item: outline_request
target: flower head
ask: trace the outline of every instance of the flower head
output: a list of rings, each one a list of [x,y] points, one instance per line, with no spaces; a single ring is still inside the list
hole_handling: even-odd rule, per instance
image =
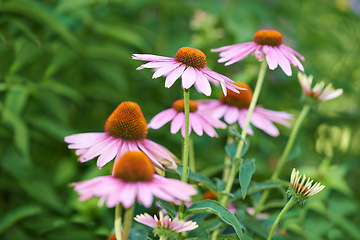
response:
[[[205,100],[198,103],[200,111],[211,113],[213,117],[217,118],[219,119],[223,117],[225,122],[230,125],[238,122],[239,126],[243,128],[245,124],[248,112],[248,108],[250,104],[253,94],[251,89],[249,85],[245,83],[236,82],[235,84],[248,90],[240,90],[240,94],[235,93],[231,92],[226,96],[222,95],[219,100]],[[285,126],[290,126],[288,120],[293,118],[293,115],[285,112],[281,112],[272,110],[269,110],[259,106],[256,106],[252,114],[250,121],[254,126],[262,130],[268,134],[275,137],[279,135],[279,131],[273,123],[274,122],[281,124]],[[254,134],[250,126],[246,129],[248,134]]]
[[[211,137],[218,136],[214,128],[226,128],[226,124],[214,117],[210,114],[206,112],[200,111],[198,108],[198,102],[191,100],[189,102],[190,111],[189,116],[189,135],[193,129],[197,135],[202,136],[204,132]],[[177,133],[181,129],[182,136],[185,137],[185,123],[184,104],[184,100],[180,99],[175,101],[170,109],[165,110],[157,114],[150,122],[148,126],[150,128],[157,129],[161,127],[167,123],[167,122],[172,121],[170,131],[173,134]]]
[[[290,64],[299,68],[302,72],[304,69],[298,58],[304,61],[304,57],[294,50],[284,44],[283,43],[283,37],[281,33],[275,30],[260,30],[254,34],[253,41],[244,43],[226,46],[211,50],[214,52],[220,52],[220,58],[217,62],[226,62],[225,64],[226,66],[242,60],[250,54],[254,54],[259,61],[263,61],[264,54],[268,65],[271,70],[273,70],[279,66],[284,71],[286,75],[291,76],[292,72]]]
[[[113,172],[111,176],[101,176],[85,181],[71,184],[80,195],[80,201],[84,201],[95,196],[101,197],[99,204],[106,202],[107,207],[111,208],[121,203],[126,208],[132,207],[136,198],[138,202],[146,207],[150,207],[153,202],[153,196],[157,197],[166,201],[177,203],[181,200],[184,201],[190,201],[191,196],[197,193],[194,187],[191,185],[175,179],[169,179],[156,174],[155,173],[150,160],[144,153],[135,151],[137,152],[127,152],[114,163]]]
[[[139,70],[146,68],[152,68],[156,70],[151,78],[157,78],[161,76],[166,76],[165,85],[166,88],[170,88],[179,77],[182,77],[182,88],[188,89],[193,85],[200,92],[208,96],[211,94],[211,89],[209,81],[215,84],[221,84],[225,96],[227,91],[226,88],[237,93],[237,86],[232,85],[233,81],[226,77],[207,68],[206,67],[206,55],[200,50],[188,47],[182,47],[177,52],[174,58],[160,56],[147,54],[134,54],[132,58],[136,60],[149,61],[136,69]]]
[[[343,93],[343,89],[334,89],[331,84],[328,84],[325,88],[325,83],[323,82],[317,83],[313,88],[311,87],[313,79],[313,75],[306,76],[306,74],[299,72],[298,73],[298,78],[301,86],[303,90],[304,94],[310,97],[319,101],[326,101],[335,98],[339,96]]]
[[[309,179],[311,178],[306,179],[305,173],[304,175],[300,175],[299,171],[296,171],[294,167],[291,174],[290,185],[288,191],[288,193],[289,197],[293,197],[295,200],[301,204],[304,204],[305,200],[319,192],[325,188],[326,187],[318,182],[314,184],[313,185],[313,180]]]
[[[80,162],[86,162],[98,156],[97,164],[98,168],[101,168],[116,156],[116,159],[120,158],[124,153],[130,151],[143,151],[151,160],[158,172],[163,170],[163,165],[173,168],[177,167],[175,162],[179,161],[168,149],[150,140],[146,139],[148,132],[147,124],[139,105],[133,102],[122,102],[108,118],[105,124],[105,132],[76,134],[65,137],[65,141],[71,145],[67,146],[71,149],[77,149],[76,154],[80,156]]]
[[[195,229],[198,227],[197,222],[180,220],[176,218],[172,219],[167,215],[164,216],[162,212],[160,210],[159,215],[159,219],[155,214],[154,217],[153,217],[146,213],[144,214],[137,215],[134,219],[138,222],[148,226],[154,228],[154,233],[159,236],[163,236],[170,239],[178,233],[183,232],[190,231]]]

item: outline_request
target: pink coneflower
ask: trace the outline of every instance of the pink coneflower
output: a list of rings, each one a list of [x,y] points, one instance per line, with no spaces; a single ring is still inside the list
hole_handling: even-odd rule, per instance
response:
[[[202,136],[204,132],[211,137],[218,136],[214,128],[226,128],[226,124],[205,112],[198,111],[197,103],[191,99],[189,102],[190,111],[189,116],[189,136],[192,129],[197,135]],[[165,110],[157,114],[150,122],[148,126],[150,128],[157,129],[161,127],[167,123],[167,122],[172,121],[170,131],[173,134],[177,133],[181,129],[182,136],[185,137],[185,123],[184,104],[184,100],[180,99],[175,101],[170,109]]]
[[[248,112],[248,108],[250,104],[253,94],[251,89],[248,84],[244,83],[237,82],[236,85],[241,87],[247,89],[246,91],[240,90],[240,94],[231,92],[226,96],[222,95],[219,100],[204,100],[199,103],[199,108],[203,111],[207,111],[211,112],[213,116],[219,119],[224,117],[225,122],[231,125],[237,121],[241,128],[244,127],[246,119]],[[290,119],[294,116],[285,112],[280,112],[266,109],[259,106],[256,106],[251,116],[250,121],[254,126],[262,130],[268,134],[275,137],[279,135],[279,131],[273,123],[274,122],[287,126],[290,125],[288,121]],[[246,129],[248,134],[254,134],[250,126]]]
[[[298,72],[298,78],[301,86],[305,95],[310,96],[310,97],[319,101],[326,101],[335,98],[339,96],[343,93],[343,89],[337,89],[335,90],[332,86],[332,84],[328,84],[325,88],[325,83],[323,82],[318,83],[312,88],[313,75],[308,76],[307,77],[305,73]]]
[[[216,52],[220,52],[220,58],[217,62],[226,62],[225,64],[226,66],[242,60],[250,54],[254,54],[256,58],[260,61],[262,61],[265,55],[269,68],[273,71],[279,65],[286,75],[291,76],[292,72],[290,64],[291,64],[303,71],[304,69],[297,57],[304,61],[304,57],[294,50],[287,46],[283,44],[283,37],[281,33],[275,30],[261,30],[255,33],[253,41],[244,43],[226,46],[210,50]]]
[[[154,228],[154,231],[155,235],[169,237],[176,236],[176,233],[184,232],[193,230],[197,228],[198,227],[197,222],[180,220],[176,218],[172,219],[167,215],[164,216],[162,212],[160,210],[159,215],[159,219],[155,214],[154,217],[153,217],[146,213],[144,214],[137,215],[134,219],[138,222],[148,226]]]
[[[80,195],[80,201],[84,201],[88,199],[96,196],[100,197],[99,205],[106,201],[106,206],[111,208],[121,203],[126,208],[132,207],[136,198],[138,202],[146,207],[152,206],[154,196],[163,200],[176,203],[180,201],[190,201],[192,195],[198,193],[193,186],[176,179],[169,179],[156,174],[149,158],[142,152],[130,152],[125,153],[115,162],[111,176],[101,176],[85,181],[71,184]]]
[[[232,91],[238,92],[235,86],[230,83],[234,82],[230,79],[205,67],[206,63],[206,55],[200,50],[188,47],[182,47],[177,52],[174,58],[160,56],[147,54],[135,54],[131,57],[136,60],[146,61],[150,62],[137,67],[137,71],[145,68],[152,68],[156,70],[152,77],[153,79],[157,78],[161,76],[166,76],[165,85],[166,88],[170,88],[179,77],[182,77],[182,86],[184,89],[188,89],[193,85],[200,92],[208,96],[211,94],[211,89],[209,81],[213,83],[220,83],[226,96],[227,88]]]
[[[133,102],[122,102],[108,118],[105,124],[105,132],[101,133],[88,133],[76,134],[65,137],[65,142],[70,143],[69,148],[72,149],[77,149],[76,155],[80,155],[79,162],[86,162],[98,156],[97,164],[98,168],[102,167],[116,156],[116,160],[125,153],[129,151],[142,151],[151,159],[157,171],[163,170],[162,164],[171,168],[177,168],[175,162],[179,161],[168,149],[150,140],[146,139],[148,132],[147,124],[139,105]]]

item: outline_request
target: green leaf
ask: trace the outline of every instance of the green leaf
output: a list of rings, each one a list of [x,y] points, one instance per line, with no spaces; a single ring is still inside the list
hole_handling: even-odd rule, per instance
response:
[[[232,159],[234,158],[236,153],[238,142],[239,141],[234,141],[232,142],[231,142],[225,145],[225,150],[226,152],[230,157]]]
[[[245,198],[247,193],[248,187],[250,183],[252,176],[255,171],[255,159],[245,159],[242,163],[239,174],[240,185],[242,190],[242,195],[243,199]]]
[[[177,212],[173,204],[163,200],[159,199],[157,199],[157,200],[161,207],[165,209],[172,218],[175,218]]]
[[[0,223],[0,234],[4,232],[7,229],[15,224],[19,221],[23,219],[40,213],[42,209],[38,206],[34,205],[25,205],[27,206],[22,206],[15,209],[11,211],[1,218]]]
[[[247,151],[249,147],[249,144],[248,143],[241,135],[236,129],[230,128],[230,132],[234,134],[238,139],[240,142],[240,140],[244,141],[244,146],[241,153],[241,157],[243,157]]]
[[[18,85],[13,87],[6,93],[5,102],[5,108],[15,115],[17,115],[21,114],[24,109],[26,104],[27,104],[29,95],[28,90],[27,88],[21,85]]]
[[[36,43],[40,48],[41,44],[41,43],[39,39],[31,30],[31,29],[20,21],[15,19],[11,19],[11,21],[9,23],[14,25],[20,30],[30,39]]]
[[[233,227],[238,237],[242,240],[244,239],[244,235],[242,231],[241,226],[239,222],[235,216],[227,209],[219,203],[215,201],[211,200],[204,200],[195,203],[188,208],[185,212],[184,214],[184,218],[186,218],[191,215],[193,214],[202,213],[209,213],[217,215],[219,217],[225,222]]]
[[[209,232],[214,230],[218,228],[220,226],[220,222],[222,222],[218,219],[211,219],[209,220],[197,221],[198,225],[198,228],[189,232],[188,233],[187,237],[190,239],[209,239]]]

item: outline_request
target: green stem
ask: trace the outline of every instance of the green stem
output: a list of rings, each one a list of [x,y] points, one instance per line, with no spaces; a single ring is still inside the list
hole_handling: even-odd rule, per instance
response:
[[[291,150],[297,135],[299,131],[300,127],[305,119],[311,108],[311,105],[308,104],[303,106],[302,110],[294,125],[290,134],[290,136],[277,166],[271,178],[272,180],[276,180],[286,161]],[[262,211],[263,206],[266,201],[268,196],[269,196],[270,190],[266,190],[261,196],[258,203],[255,208],[254,212],[254,216],[255,216],[261,211]]]
[[[241,135],[242,139],[239,140],[239,142],[235,156],[233,160],[236,161],[241,161],[237,164],[233,163],[229,179],[225,188],[225,193],[230,193],[232,186],[237,174],[239,169],[239,164],[241,168],[241,166],[242,158],[241,160],[241,155],[244,145],[244,139],[246,139],[247,134],[247,130],[250,124],[250,119],[258,100],[267,68],[267,64],[265,60],[263,60],[261,64],[257,81],[252,99],[249,107],[247,116]],[[228,200],[228,195],[224,194],[220,202],[224,207],[227,202]]]
[[[227,182],[229,178],[230,174],[231,166],[231,157],[227,154],[225,154],[224,163],[224,169],[222,178],[223,182]],[[237,124],[233,124],[233,125],[228,127],[227,143],[226,141],[226,143],[227,145],[233,142],[234,140],[234,135],[231,131],[230,129],[233,128],[236,130],[237,126]]]
[[[125,210],[124,219],[124,225],[123,236],[124,240],[127,240],[130,232],[131,226],[133,220],[133,216],[135,207],[135,205],[134,203],[131,207]]]
[[[189,143],[190,147],[189,145],[190,150],[189,157],[189,165],[190,169],[192,172],[196,172],[195,153],[194,155],[194,146],[192,138],[190,136],[189,141]]]
[[[115,223],[114,221],[115,235],[117,240],[122,240],[121,228],[122,224],[122,208],[121,204],[118,204],[115,209]]]
[[[182,180],[183,182],[187,182],[188,178],[188,172],[189,152],[189,111],[190,113],[189,104],[189,89],[184,89],[184,105],[185,125],[185,134],[183,144],[183,169]],[[178,214],[179,212],[179,219],[182,220],[184,208],[184,202],[182,201],[179,207]]]
[[[188,171],[189,153],[189,108],[189,89],[184,89],[184,104],[185,124],[185,134],[184,138],[183,155],[183,173],[182,180],[183,182],[187,182],[188,177],[187,175]]]
[[[160,240],[167,240],[167,237],[162,235],[161,235],[159,239]]]
[[[267,240],[271,240],[277,226],[280,221],[280,220],[283,216],[291,207],[295,202],[296,200],[292,197],[287,203],[281,211],[277,217],[273,225],[272,226],[272,227],[268,236]]]

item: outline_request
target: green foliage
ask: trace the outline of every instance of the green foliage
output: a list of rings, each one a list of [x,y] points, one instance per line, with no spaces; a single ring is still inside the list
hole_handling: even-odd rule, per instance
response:
[[[135,1],[103,0],[2,0],[0,6],[0,238],[5,240],[22,239],[107,239],[113,228],[113,210],[97,207],[98,198],[81,203],[68,184],[95,176],[110,174],[111,163],[99,172],[93,159],[88,163],[79,164],[72,150],[68,149],[63,140],[66,135],[84,132],[101,132],[107,117],[120,102],[127,100],[138,102],[148,122],[156,113],[170,107],[174,100],[181,98],[180,82],[169,89],[164,89],[164,78],[151,80],[151,70],[135,71],[141,63],[131,60],[132,53],[146,53],[173,56],[178,48],[184,46],[198,47],[206,53],[208,67],[237,81],[244,81],[253,86],[259,66],[255,58],[249,57],[243,61],[227,67],[217,63],[218,55],[209,51],[213,48],[252,40],[253,32],[261,28],[274,28],[282,32],[286,43],[306,57],[304,64],[307,74],[314,74],[314,81],[324,81],[345,89],[342,97],[322,104],[310,113],[303,126],[280,177],[288,182],[291,169],[295,166],[326,186],[325,190],[313,199],[309,199],[303,208],[295,207],[286,214],[274,239],[360,239],[358,214],[360,197],[358,185],[360,146],[359,112],[360,70],[358,65],[360,30],[359,10],[349,1],[261,1],[165,1],[139,0]],[[238,211],[235,218],[214,202],[206,206],[200,206],[197,211],[210,210],[242,233],[237,221],[243,225],[246,239],[264,239],[273,220],[283,205],[286,182],[267,181],[272,172],[289,136],[289,129],[279,126],[281,136],[273,138],[254,128],[254,135],[247,138],[246,147],[242,154],[249,158],[256,158],[256,163],[245,159],[231,196]],[[236,151],[236,142],[226,144],[226,131],[217,130],[219,135],[216,139],[194,136],[197,174],[190,172],[189,177],[192,183],[221,195],[224,183],[220,180],[215,184],[214,177],[220,178],[225,152],[233,158]],[[265,84],[260,95],[259,104],[270,109],[289,112],[297,116],[302,104],[300,88],[295,75],[287,78],[279,69],[266,72]],[[167,147],[177,156],[181,156],[180,134],[170,135],[168,125],[158,130],[149,130],[149,138]],[[260,192],[271,188],[270,200],[264,211],[270,214],[270,219],[255,219],[244,210],[258,202]],[[213,216],[207,215],[199,223],[199,229],[188,234],[195,239],[208,239],[208,230],[224,227],[224,223]],[[134,240],[150,236],[150,230],[136,225],[130,235]],[[232,228],[223,230],[228,238],[236,238]],[[218,98],[221,90],[213,86],[212,98]],[[203,96],[192,90],[191,99],[203,99]],[[162,204],[172,215],[175,206]],[[239,132],[232,130],[233,134],[239,137]]]

